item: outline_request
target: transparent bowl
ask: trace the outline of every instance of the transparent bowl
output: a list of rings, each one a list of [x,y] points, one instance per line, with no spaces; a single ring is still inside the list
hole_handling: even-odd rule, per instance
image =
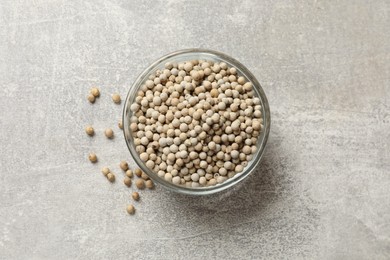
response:
[[[251,174],[259,163],[263,155],[269,134],[270,130],[270,111],[268,102],[265,94],[260,84],[249,70],[239,62],[225,54],[211,50],[201,49],[184,49],[168,54],[160,58],[143,71],[138,77],[130,89],[126,98],[123,113],[124,136],[129,150],[134,160],[141,169],[155,182],[167,188],[172,191],[184,194],[193,195],[206,195],[211,194],[225,190],[239,183]],[[181,62],[188,61],[198,59],[225,62],[230,67],[236,67],[238,75],[242,75],[253,84],[253,88],[256,96],[260,98],[264,127],[258,138],[257,147],[258,148],[252,159],[241,173],[237,174],[233,177],[220,184],[214,186],[200,187],[193,188],[184,186],[179,186],[164,180],[146,166],[140,158],[136,150],[131,132],[129,128],[130,124],[130,118],[132,114],[130,107],[134,102],[138,91],[143,83],[147,80],[149,75],[160,69],[164,68],[165,63],[170,62]]]

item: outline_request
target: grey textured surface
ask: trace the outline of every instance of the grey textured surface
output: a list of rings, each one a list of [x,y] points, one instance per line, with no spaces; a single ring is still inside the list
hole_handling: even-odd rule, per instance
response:
[[[138,3],[124,0],[97,1],[27,0],[3,0],[0,5],[0,253],[0,259],[211,259],[306,258],[329,259],[390,259],[390,70],[389,1],[244,1],[240,4],[236,1],[143,1]],[[118,166],[119,161],[129,157],[123,138],[116,125],[122,109],[110,101],[110,94],[117,91],[124,96],[135,77],[151,62],[168,52],[189,47],[210,48],[224,52],[243,62],[258,78],[269,98],[273,119],[268,149],[258,170],[237,190],[209,197],[197,198],[175,195],[158,187],[153,191],[144,191],[135,216],[126,215],[125,209],[131,191],[122,184],[123,175]],[[95,84],[101,88],[102,96],[92,107],[85,99],[88,89]],[[99,168],[109,165],[117,174],[117,184],[111,185],[103,178]],[[85,124],[93,124],[97,130],[96,138],[87,138],[84,132]],[[101,160],[97,165],[91,165],[86,158],[88,152],[94,150]],[[103,129],[110,126],[115,129],[116,138],[111,141],[103,137]]]

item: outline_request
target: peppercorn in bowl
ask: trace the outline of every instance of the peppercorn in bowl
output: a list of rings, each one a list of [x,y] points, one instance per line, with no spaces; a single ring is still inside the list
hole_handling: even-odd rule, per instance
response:
[[[123,120],[125,140],[132,156],[141,169],[154,181],[171,190],[181,193],[195,195],[206,195],[224,190],[238,183],[252,173],[260,161],[264,151],[270,130],[270,111],[265,93],[252,73],[236,60],[224,54],[215,51],[199,49],[189,49],[175,52],[162,57],[147,68],[137,79],[129,91],[124,105]]]

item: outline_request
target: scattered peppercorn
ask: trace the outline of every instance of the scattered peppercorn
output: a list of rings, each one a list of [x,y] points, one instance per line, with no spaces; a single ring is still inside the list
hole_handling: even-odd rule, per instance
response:
[[[124,180],[124,184],[129,187],[131,186],[132,182],[130,178],[126,176],[125,176]]]
[[[147,188],[152,189],[154,188],[154,184],[152,180],[146,180],[145,185]]]
[[[108,129],[104,130],[104,133],[108,139],[110,139],[114,138],[114,130],[113,132],[111,128],[106,128]]]
[[[133,174],[131,170],[127,170],[125,174],[126,174],[127,177],[132,178],[133,176]]]
[[[89,157],[89,159],[92,163],[96,163],[98,159],[97,158],[96,154],[94,153],[90,153],[88,159]]]
[[[137,177],[141,177],[142,174],[142,170],[138,168],[134,171],[134,172]]]
[[[115,175],[111,172],[107,174],[107,178],[110,182],[114,182],[115,180]]]
[[[121,101],[120,95],[115,93],[115,94],[112,95],[112,99],[114,103],[118,104],[122,102]]]
[[[127,171],[128,169],[128,163],[125,161],[121,161],[120,163],[120,167],[123,171]]]
[[[93,136],[95,132],[94,131],[93,127],[92,126],[88,126],[85,128],[85,132],[90,136]]]
[[[128,205],[126,209],[126,211],[129,213],[127,214],[133,215],[135,212],[135,207],[132,205]]]
[[[139,201],[140,197],[140,196],[138,192],[134,192],[132,193],[132,197],[135,201]]]
[[[135,182],[138,189],[144,189],[145,187],[145,183],[143,179],[137,179],[136,182]]]
[[[91,94],[90,93],[87,97],[87,98],[90,103],[94,103],[95,101],[95,96]]]
[[[144,189],[146,185],[146,187],[150,189],[154,188],[154,183],[150,180],[148,175],[140,170],[142,169],[137,169],[133,172],[140,178],[136,180],[136,185],[138,189]],[[132,170],[130,170],[126,161],[121,161],[120,168],[125,172],[125,176],[123,180],[124,183],[127,187],[131,187],[133,174]],[[96,98],[100,96],[100,92],[98,88],[94,87],[93,89],[92,87],[88,96],[88,101],[94,104]],[[115,182],[115,176],[113,172],[107,167],[103,167],[101,170],[104,176],[111,182]],[[161,158],[157,158],[155,154],[150,154],[150,150],[147,150],[148,154],[148,164],[155,163],[157,164],[161,162]],[[85,131],[89,136],[93,136],[95,133],[95,129],[89,125],[85,127]],[[162,97],[152,97],[154,104],[161,104],[162,100],[166,100],[164,93],[163,93]],[[106,137],[110,139],[114,137],[114,133],[111,128],[107,128],[104,132]],[[119,94],[113,94],[112,97],[113,102],[117,104],[121,103],[121,99]],[[88,157],[92,163],[96,163],[98,159],[95,153],[90,153]],[[135,207],[132,205],[128,205],[126,208],[127,213],[133,215],[135,212]],[[153,135],[153,133],[149,131],[146,135],[150,140],[156,141],[157,136]],[[132,195],[133,200],[139,201],[140,197],[139,192],[133,192]],[[168,111],[168,107],[163,107],[159,110],[166,113]],[[118,127],[123,130],[123,125],[122,121],[118,121]],[[161,117],[157,118],[161,123],[165,118]],[[160,80],[166,80],[163,75]],[[133,109],[139,109],[135,108],[133,105]]]
[[[145,180],[149,180],[149,176],[144,172],[143,173],[142,171],[141,178]]]
[[[100,92],[98,88],[94,87],[92,89],[91,87],[90,93],[95,97],[99,97],[100,96]]]
[[[105,176],[109,175],[107,174],[110,173],[110,169],[107,167],[103,167],[102,170],[102,172],[104,175]]]

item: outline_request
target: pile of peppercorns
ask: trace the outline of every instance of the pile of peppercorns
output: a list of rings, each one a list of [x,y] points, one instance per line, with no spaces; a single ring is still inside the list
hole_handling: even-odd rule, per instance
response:
[[[203,60],[194,60],[180,63],[166,63],[165,68],[150,75],[138,91],[134,102],[130,107],[132,114],[130,118],[130,130],[133,137],[136,150],[147,167],[164,180],[177,185],[183,185],[194,188],[215,185],[223,182],[242,172],[257,150],[257,142],[263,127],[263,122],[260,99],[256,95],[252,83],[243,76],[237,74],[237,68],[229,67],[226,63]]]

